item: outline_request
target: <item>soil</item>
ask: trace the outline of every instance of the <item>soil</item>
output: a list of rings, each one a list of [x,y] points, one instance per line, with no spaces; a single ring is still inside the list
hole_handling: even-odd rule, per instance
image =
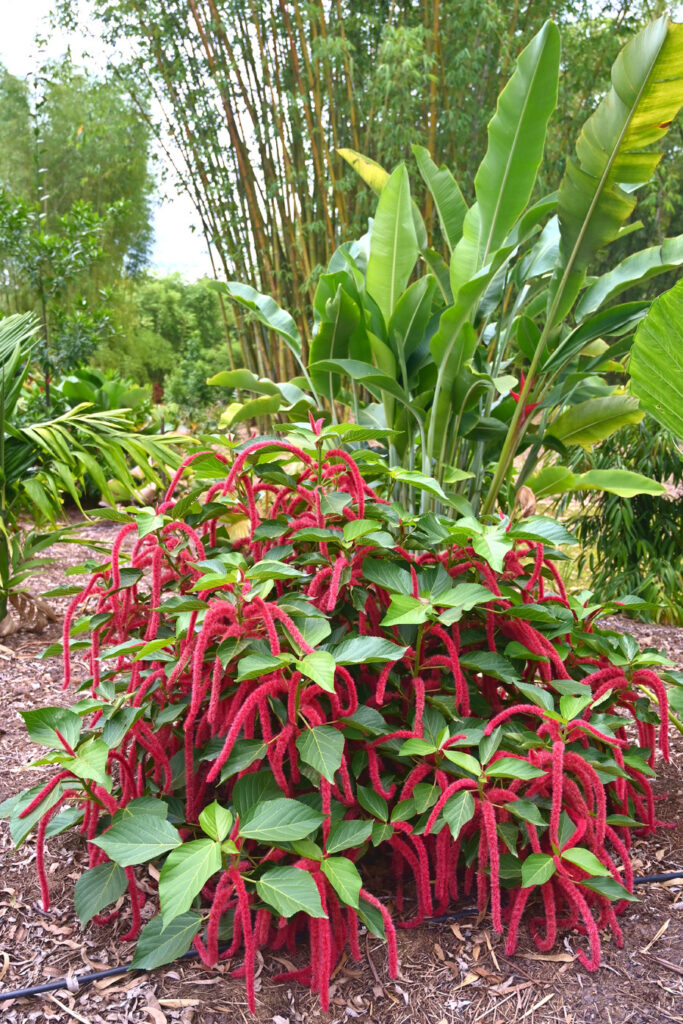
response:
[[[270,976],[291,966],[284,957],[259,953],[256,1016],[248,1013],[243,982],[228,975],[238,962],[209,970],[194,962],[176,963],[148,974],[123,975],[78,988],[77,976],[129,962],[133,951],[118,939],[128,927],[126,917],[106,927],[80,927],[73,910],[73,886],[84,865],[83,839],[71,834],[49,839],[47,859],[52,899],[50,912],[42,912],[35,863],[35,843],[30,839],[14,853],[6,822],[0,822],[0,994],[67,976],[69,989],[0,1003],[0,1012],[5,1023],[43,1022],[98,1024],[102,1022],[212,1024],[252,1021],[256,1024],[341,1024],[357,1018],[384,1024],[480,1024],[503,1024],[507,1022],[579,1024],[665,1024],[683,1021],[683,880],[639,887],[640,903],[631,904],[620,920],[625,940],[621,950],[609,935],[603,936],[602,967],[589,975],[576,959],[576,949],[586,938],[570,933],[552,954],[540,955],[523,929],[515,957],[504,956],[502,939],[493,932],[488,917],[464,916],[399,933],[400,978],[389,979],[383,942],[367,934],[361,938],[362,962],[341,957],[331,987],[331,1013],[321,1012],[318,998],[301,986],[273,985]],[[0,800],[40,780],[42,769],[25,768],[39,751],[26,737],[19,711],[49,704],[69,705],[72,695],[61,690],[62,671],[59,659],[40,660],[41,651],[60,636],[60,623],[52,623],[40,636],[21,631],[3,639],[0,648],[0,686],[4,701],[0,728]],[[660,819],[673,824],[653,836],[634,840],[634,865],[638,875],[683,870],[683,736],[674,735],[671,764],[661,766],[655,786]],[[632,632],[642,644],[664,650],[683,669],[683,629],[634,623],[615,616],[610,625]],[[58,545],[52,550],[58,561],[39,578],[45,589],[63,583],[65,569],[92,554],[71,545]],[[108,546],[117,528],[104,524],[85,528],[81,533]],[[54,599],[53,605],[62,614],[67,601]]]

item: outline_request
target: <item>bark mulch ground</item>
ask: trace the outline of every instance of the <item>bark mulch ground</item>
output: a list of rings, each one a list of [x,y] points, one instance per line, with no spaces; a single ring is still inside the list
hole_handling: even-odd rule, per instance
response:
[[[0,1015],[5,1024],[100,1022],[214,1024],[251,1021],[255,1024],[342,1024],[358,1018],[382,1024],[505,1024],[509,1022],[579,1024],[665,1024],[683,1021],[683,882],[648,885],[639,889],[642,903],[632,904],[620,920],[626,943],[620,951],[608,936],[604,937],[602,967],[590,975],[576,961],[576,947],[586,939],[571,933],[552,954],[540,955],[523,931],[516,956],[508,958],[488,919],[464,918],[399,933],[400,977],[394,982],[388,976],[383,944],[371,935],[361,938],[362,963],[343,958],[336,968],[331,991],[331,1013],[325,1014],[307,988],[272,984],[270,976],[291,966],[284,956],[259,954],[256,1017],[248,1012],[242,981],[229,978],[230,964],[211,970],[191,962],[173,964],[149,974],[125,975],[78,989],[77,976],[128,962],[133,950],[118,940],[127,928],[126,919],[104,928],[81,928],[72,909],[73,886],[84,864],[82,840],[77,836],[59,836],[48,841],[49,876],[53,902],[49,914],[41,910],[32,839],[14,853],[5,821],[0,824],[0,993],[68,976],[71,988],[47,995],[0,1003]],[[39,660],[40,652],[61,633],[57,622],[38,635],[20,632],[3,639],[0,648],[0,688],[3,712],[0,721],[0,800],[40,780],[40,769],[25,769],[39,750],[27,740],[18,711],[49,704],[69,704],[72,695],[61,691],[62,670],[59,660]],[[659,817],[675,826],[634,843],[635,872],[642,875],[683,869],[683,737],[675,735],[671,765],[663,766],[656,783]],[[643,645],[662,648],[683,668],[683,629],[632,623],[615,617],[611,625],[631,631]],[[63,582],[66,567],[83,559],[84,550],[61,544],[54,551],[59,561],[40,577],[45,589]],[[115,531],[107,523],[82,531],[106,544]],[[62,613],[66,602],[53,602]]]

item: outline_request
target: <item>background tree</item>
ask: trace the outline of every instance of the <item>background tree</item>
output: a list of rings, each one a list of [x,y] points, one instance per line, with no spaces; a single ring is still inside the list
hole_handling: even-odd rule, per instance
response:
[[[30,82],[17,79],[2,69],[0,79],[0,307],[6,314],[34,308],[42,324],[42,347],[38,354],[45,374],[48,404],[50,377],[57,371],[66,370],[90,356],[95,346],[120,326],[122,307],[111,291],[123,274],[137,274],[147,261],[150,243],[152,179],[149,170],[149,132],[119,85],[109,80],[101,81],[75,68],[69,57],[47,64]]]
[[[323,0],[303,4],[300,0],[151,0],[85,1],[81,11],[99,19],[104,34],[113,42],[126,38],[131,56],[116,67],[151,128],[177,165],[182,183],[195,205],[218,270],[272,294],[294,314],[303,334],[304,351],[310,339],[303,310],[311,305],[315,281],[339,242],[365,232],[372,198],[337,154],[338,147],[354,148],[388,167],[410,157],[409,142],[425,144],[437,162],[448,164],[470,199],[473,174],[485,151],[486,125],[517,54],[549,16],[564,30],[566,75],[539,190],[557,187],[569,145],[603,88],[610,64],[627,37],[664,6],[654,0],[532,0]],[[672,136],[664,172],[648,193],[647,238],[672,232],[670,200],[681,180],[680,147]],[[241,351],[244,366],[288,379],[295,371],[283,347],[270,350],[268,337],[253,323]],[[418,194],[434,246],[442,247],[430,198]],[[60,0],[61,18],[73,26],[78,20],[77,6]],[[145,102],[153,94],[158,117],[148,118]]]

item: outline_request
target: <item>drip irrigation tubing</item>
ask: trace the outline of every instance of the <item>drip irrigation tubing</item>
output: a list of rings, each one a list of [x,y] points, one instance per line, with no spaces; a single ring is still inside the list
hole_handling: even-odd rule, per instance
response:
[[[6,992],[0,992],[0,1002],[12,999],[27,998],[62,989],[74,990],[74,984],[77,990],[84,986],[96,981],[136,971],[144,972],[145,968],[131,969],[130,965],[122,965],[84,975],[67,977],[30,987]],[[634,886],[683,879],[683,871],[673,872],[634,877]],[[477,908],[468,908],[435,917],[425,918],[425,923],[439,923],[453,921],[478,914]],[[199,959],[197,950],[191,950],[175,959],[172,963]],[[224,952],[229,946],[219,947],[219,952]]]

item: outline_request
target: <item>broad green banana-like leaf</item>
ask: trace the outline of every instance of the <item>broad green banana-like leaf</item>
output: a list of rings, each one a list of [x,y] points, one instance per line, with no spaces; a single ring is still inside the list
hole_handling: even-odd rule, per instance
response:
[[[638,400],[629,395],[611,395],[591,399],[570,407],[556,419],[549,430],[550,434],[565,445],[579,445],[589,451],[594,445],[610,436],[624,425],[638,423],[644,418],[644,411],[639,408]]]
[[[270,395],[278,393],[277,385],[267,378],[258,378],[249,370],[243,368],[230,371],[222,371],[206,380],[208,385],[213,386],[225,387],[248,391],[260,394]]]
[[[351,149],[337,149],[338,153],[375,192],[379,197],[381,194],[391,175],[377,162]],[[412,199],[412,217],[419,248],[422,252],[427,249],[428,243],[426,228],[420,211],[416,203]]]
[[[451,253],[461,238],[463,221],[468,207],[460,189],[452,174],[445,166],[437,167],[431,158],[427,149],[418,145],[412,145],[412,149],[421,175],[433,198],[444,237]]]
[[[559,31],[553,22],[547,22],[520,55],[515,71],[499,98],[496,112],[488,127],[489,146],[475,178],[476,201],[469,209],[464,219],[461,238],[453,253],[450,270],[451,285],[454,296],[489,260],[514,228],[530,197],[542,158],[548,122],[557,102],[560,44]]]
[[[679,439],[683,439],[683,281],[679,281],[673,288],[654,301],[649,312],[637,330],[629,364],[632,391],[638,396],[643,407]]]
[[[560,34],[554,22],[548,21],[519,56],[515,71],[499,97],[496,111],[488,127],[488,149],[475,178],[475,190],[480,209],[480,238],[481,264],[486,263],[490,253],[501,245],[528,203],[542,158],[548,122],[557,102],[560,49]]]
[[[312,369],[313,364],[323,359],[344,358],[362,358],[370,355],[364,326],[361,322],[361,312],[355,301],[340,284],[334,296],[325,302],[325,317],[320,322],[311,343],[309,359],[309,371],[319,393],[331,401],[337,394],[339,387],[339,377],[331,373],[319,374]]]
[[[260,293],[250,286],[236,281],[224,282],[211,282],[214,289],[221,292],[240,305],[253,313],[262,324],[282,337],[306,374],[301,360],[302,346],[300,334],[294,320],[289,313],[282,309],[270,296]]]
[[[581,297],[576,308],[576,317],[578,321],[592,313],[607,301],[626,289],[634,286],[652,277],[683,265],[683,234],[666,240],[660,245],[651,247],[631,255],[588,287]]]
[[[393,172],[382,190],[372,228],[366,282],[368,292],[378,305],[387,325],[398,301],[407,284],[416,262],[418,254],[418,245],[413,221],[409,179],[405,165],[399,165]]]
[[[583,474],[575,474],[564,466],[546,466],[526,482],[538,499],[552,496],[580,491],[593,490],[605,491],[624,498],[630,498],[640,494],[648,494],[658,496],[666,492],[666,488],[660,483],[632,471],[616,469],[602,470],[592,470]]]
[[[645,27],[620,53],[612,69],[612,87],[583,127],[576,146],[576,158],[568,161],[559,194],[559,214],[561,229],[560,263],[553,290],[552,321],[559,322],[571,308],[583,281],[588,263],[599,249],[615,239],[635,206],[635,187],[649,181],[662,155],[647,148],[663,137],[683,104],[683,25],[670,23],[664,15]]]

